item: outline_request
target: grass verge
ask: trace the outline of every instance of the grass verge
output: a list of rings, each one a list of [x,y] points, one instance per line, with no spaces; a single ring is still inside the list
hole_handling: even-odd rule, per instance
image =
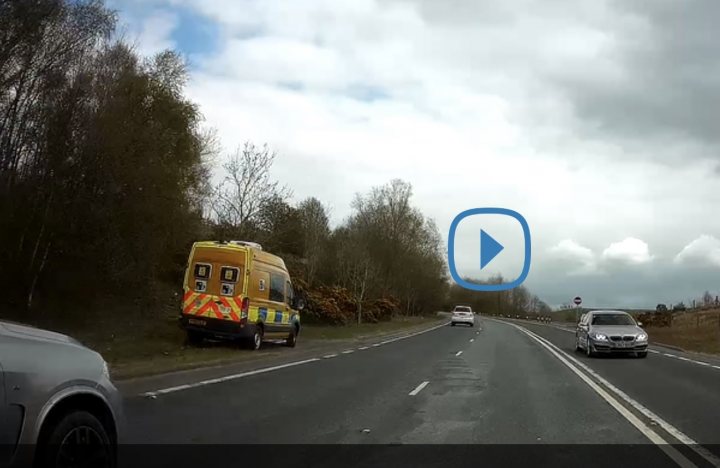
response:
[[[709,354],[720,354],[720,328],[714,327],[691,328],[689,327],[646,327],[652,343],[653,342],[660,343],[678,347],[685,350],[690,351]]]
[[[124,379],[193,368],[251,361],[277,356],[294,354],[337,342],[353,342],[376,336],[390,335],[428,326],[443,320],[436,317],[400,317],[391,321],[374,324],[335,326],[304,324],[297,347],[292,349],[273,343],[265,343],[259,352],[254,352],[244,349],[237,343],[225,341],[207,341],[198,346],[186,344],[184,332],[178,327],[176,319],[149,324],[145,321],[134,323],[113,324],[86,331],[76,331],[73,335],[89,347],[101,353],[108,363],[114,379]]]

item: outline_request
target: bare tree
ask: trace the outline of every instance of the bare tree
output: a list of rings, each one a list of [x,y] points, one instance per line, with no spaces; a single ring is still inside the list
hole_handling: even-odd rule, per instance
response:
[[[342,228],[339,236],[338,265],[342,283],[349,290],[356,305],[357,323],[362,323],[362,305],[367,296],[372,280],[375,276],[376,265],[369,253],[369,244],[364,232],[351,224],[348,228]]]
[[[705,307],[710,307],[713,305],[714,301],[713,297],[709,291],[705,291],[703,294],[702,298],[702,302]]]
[[[246,142],[242,149],[238,149],[223,166],[227,174],[225,178],[215,190],[212,208],[217,222],[239,229],[241,233],[247,233],[252,223],[256,222],[262,210],[272,202],[279,199],[284,200],[290,196],[289,190],[272,179],[270,172],[276,157],[276,153],[271,151],[266,144],[259,148],[250,142]]]
[[[309,286],[312,286],[322,255],[330,233],[328,215],[326,209],[318,199],[312,197],[302,201],[298,207],[304,236],[305,278]]]

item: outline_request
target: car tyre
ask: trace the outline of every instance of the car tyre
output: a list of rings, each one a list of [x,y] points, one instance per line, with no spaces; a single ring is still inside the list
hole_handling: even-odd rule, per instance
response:
[[[636,355],[639,358],[646,358],[648,354],[647,350],[642,352],[637,352]]]
[[[451,322],[451,326],[454,327],[455,325],[455,323],[453,322]]]
[[[102,423],[92,414],[86,411],[74,410],[62,416],[49,427],[45,437],[38,445],[37,466],[48,467],[73,466],[89,466],[101,468],[114,468],[116,464],[116,447]]]
[[[285,341],[285,345],[292,348],[296,347],[298,331],[297,326],[293,326],[291,331]]]

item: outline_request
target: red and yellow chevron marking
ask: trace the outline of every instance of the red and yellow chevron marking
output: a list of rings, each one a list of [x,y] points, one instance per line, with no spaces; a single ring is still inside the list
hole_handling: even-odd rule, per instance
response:
[[[183,314],[202,316],[215,316],[215,318],[236,321],[240,321],[242,300],[238,297],[226,297],[187,291],[183,297]],[[219,304],[229,309],[229,313],[226,317],[220,309]]]

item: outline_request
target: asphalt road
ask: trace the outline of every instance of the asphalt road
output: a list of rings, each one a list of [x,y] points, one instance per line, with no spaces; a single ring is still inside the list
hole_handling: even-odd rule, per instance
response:
[[[157,378],[139,384],[123,386],[127,424],[123,442],[129,448],[120,458],[128,466],[138,466],[137,458],[160,446],[151,466],[159,466],[157,456],[172,467],[197,455],[206,467],[211,454],[220,462],[230,457],[246,458],[249,452],[280,466],[475,466],[479,457],[495,457],[493,464],[514,465],[605,466],[609,464],[641,466],[711,466],[713,445],[720,443],[720,368],[653,352],[647,359],[589,359],[574,352],[574,334],[550,326],[503,323],[485,319],[474,328],[445,326],[404,339],[303,358],[263,364],[262,369],[218,369]],[[363,444],[351,445],[240,446],[236,444]],[[538,335],[534,338],[516,326],[520,325]],[[414,444],[452,444],[428,447]],[[398,448],[386,444],[410,444]]]

